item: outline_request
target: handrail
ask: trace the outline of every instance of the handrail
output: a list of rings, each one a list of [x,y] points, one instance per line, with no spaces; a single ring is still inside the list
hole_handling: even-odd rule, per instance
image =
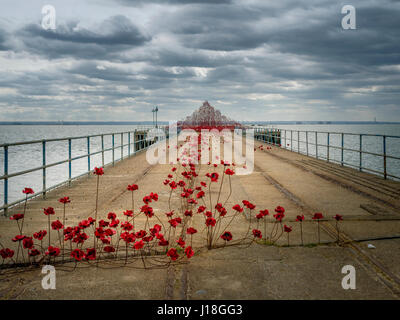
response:
[[[294,130],[277,128],[259,127],[255,129],[255,138],[268,144],[279,145],[285,149],[302,154],[331,162],[338,163],[342,166],[344,165],[356,168],[360,171],[365,171],[379,175],[386,179],[389,177],[395,179],[400,179],[400,175],[388,173],[388,168],[387,159],[400,160],[400,156],[396,156],[392,153],[388,155],[387,148],[387,139],[400,139],[400,136],[376,134],[363,134],[355,133],[333,132],[306,130]],[[363,150],[363,137],[375,137],[382,138],[382,153]],[[377,170],[376,167],[369,167],[363,164],[363,155],[369,155],[375,157],[382,157],[382,162],[383,170]],[[354,149],[354,147],[345,147],[343,139],[347,136],[358,136],[359,145],[359,149]],[[352,153],[358,153],[359,157],[358,164],[346,162],[344,159],[345,152]],[[332,158],[330,154],[331,149],[341,150],[340,160]],[[331,144],[332,137],[339,135],[341,146]],[[318,134],[324,134],[326,139],[326,143],[321,143],[318,138]],[[309,146],[315,146],[315,153],[311,154],[309,151]],[[322,156],[319,152],[321,147],[326,149],[326,154]],[[300,133],[304,133],[306,141],[300,139]],[[314,140],[310,142],[309,138],[310,134],[314,136]],[[290,142],[290,148],[288,148],[287,142]],[[297,150],[293,149],[295,142]],[[398,154],[400,150],[395,149]],[[300,148],[303,143],[304,148]]]
[[[0,144],[0,148],[3,148],[4,156],[4,174],[0,177],[0,181],[4,181],[4,187],[3,204],[0,208],[6,215],[9,208],[23,202],[25,198],[16,200],[11,203],[8,202],[8,180],[11,178],[42,170],[42,190],[28,197],[29,199],[41,195],[45,196],[48,191],[63,185],[83,176],[90,174],[92,165],[91,160],[92,156],[102,154],[101,166],[115,165],[115,162],[128,158],[137,153],[146,149],[156,141],[148,141],[146,137],[149,129],[154,128],[154,125],[147,128],[138,128],[132,131],[127,131],[80,136],[37,140]],[[28,145],[31,144],[42,144],[42,165],[37,167],[11,173],[9,173],[9,148],[15,146]],[[68,159],[61,160],[50,164],[46,163],[46,148],[48,143],[61,141],[68,141]],[[68,162],[68,179],[50,187],[46,187],[46,169],[60,165]],[[72,177],[72,166],[73,162],[87,157],[88,162],[87,171],[77,176]],[[72,140],[86,139],[86,143],[87,153],[72,157]],[[96,137],[101,137],[101,150],[91,152],[91,139]],[[104,148],[104,137],[112,136],[112,147]],[[112,151],[112,160],[105,164],[104,155],[107,151]],[[120,148],[121,152],[119,159],[115,159],[115,150]],[[120,143],[116,146],[115,141],[115,136],[120,136]],[[141,135],[143,131],[143,139],[136,139],[137,134]],[[124,143],[124,135],[128,135],[128,143]],[[128,146],[128,153],[124,157],[124,148]],[[165,130],[166,126],[158,126]],[[133,134],[133,139],[130,138]]]

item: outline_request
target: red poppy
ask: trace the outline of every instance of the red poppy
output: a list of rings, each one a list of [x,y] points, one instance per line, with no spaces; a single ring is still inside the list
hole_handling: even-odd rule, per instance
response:
[[[282,221],[282,220],[285,216],[286,215],[282,212],[279,212],[274,215],[272,216],[278,221]]]
[[[150,195],[149,195],[152,200],[157,201],[158,201],[158,194],[156,193],[151,192]]]
[[[142,237],[146,236],[147,232],[145,230],[141,230],[137,232],[136,231],[136,235],[135,233],[136,238],[144,238]]]
[[[170,170],[173,172],[175,172],[177,169],[178,168],[174,167]]]
[[[69,203],[71,202],[68,196],[62,198],[61,199],[60,197],[59,202],[64,204]]]
[[[232,240],[232,236],[231,232],[227,231],[225,232],[221,235],[221,238],[226,241],[228,241]]]
[[[11,220],[15,220],[17,221],[23,218],[24,218],[24,214],[15,214],[11,216],[10,219]]]
[[[192,210],[186,210],[184,213],[185,216],[188,216],[192,217]]]
[[[262,238],[262,234],[260,230],[256,229],[253,229],[252,232],[254,237],[256,238],[260,238],[260,239]]]
[[[63,228],[64,227],[62,223],[58,220],[57,220],[51,223],[51,225],[53,230],[59,230]]]
[[[255,209],[256,206],[253,204],[249,202],[248,203],[246,206],[247,208],[251,210]]]
[[[50,246],[49,246],[47,251],[44,253],[47,255],[54,256],[52,257],[57,257],[60,253],[60,249],[56,247]]]
[[[105,252],[110,253],[115,252],[115,248],[111,246],[105,246],[104,249]]]
[[[188,234],[192,235],[198,232],[197,231],[195,228],[191,227],[189,227],[186,232]]]
[[[207,184],[204,182],[200,182],[200,183],[203,187],[207,187]]]
[[[23,235],[17,235],[11,240],[14,242],[21,241],[27,237]]]
[[[75,259],[75,260],[80,261],[85,257],[85,252],[80,249],[75,249],[71,252],[70,256]]]
[[[46,208],[48,209],[44,208],[43,211],[44,209],[44,214],[48,216],[49,215],[54,215],[55,213],[55,212],[54,208],[50,207]]]
[[[96,258],[96,249],[94,248],[88,248],[85,255],[85,259],[90,260],[95,260]]]
[[[134,247],[137,251],[138,250],[142,248],[143,248],[144,244],[143,240],[141,240],[136,242],[135,241]]]
[[[288,226],[284,225],[284,231],[288,233],[290,233],[292,231],[292,227],[290,226]]]
[[[338,214],[337,213],[334,217],[335,220],[338,221],[343,220],[343,216]]]
[[[164,180],[163,184],[165,185],[169,184],[170,180],[166,179],[167,180]]]
[[[83,220],[79,223],[79,227],[82,229],[85,229],[89,227],[90,226],[90,222],[87,220]],[[58,230],[56,229],[52,228],[55,230]]]
[[[185,247],[185,241],[183,241],[183,240],[181,237],[176,241],[179,246],[183,248]]]
[[[95,167],[94,170],[93,174],[98,175],[96,176],[100,176],[104,174],[104,170],[101,166],[100,168]]]
[[[237,204],[233,206],[232,209],[238,212],[243,212],[243,208],[239,206],[241,205]]]
[[[194,254],[194,252],[191,246],[189,246],[185,249],[185,253],[188,259],[190,259]]]
[[[322,213],[314,213],[314,216],[311,218],[314,220],[319,220],[323,218],[323,217]]]
[[[34,192],[32,188],[24,188],[22,192],[23,192],[23,193],[28,195],[29,194],[34,194]]]
[[[256,215],[256,217],[258,220],[264,217],[264,216],[260,211],[260,213]]]
[[[128,185],[127,190],[129,191],[133,191],[138,190],[138,185],[134,184],[130,185]]]
[[[150,203],[152,200],[153,199],[149,196],[145,196],[143,199],[143,202],[146,204]]]
[[[1,255],[3,259],[12,258],[14,255],[14,251],[12,249],[6,248],[4,248],[0,250],[0,255]]]
[[[119,224],[120,221],[117,219],[113,220],[112,220],[109,225],[111,228],[116,228]]]
[[[43,240],[43,238],[47,235],[47,231],[46,230],[42,230],[38,232],[35,232],[33,235],[33,237],[38,240]]]
[[[101,237],[100,240],[101,240],[103,244],[110,244],[111,242],[111,238],[109,237]]]
[[[74,243],[78,243],[79,244],[84,243],[84,241],[85,241],[90,237],[85,233],[75,233],[73,240]],[[99,237],[103,236],[102,234],[101,236],[97,236]]]
[[[110,229],[107,229],[103,232],[108,236],[114,236],[112,235],[116,234],[116,231],[114,229],[108,228]]]
[[[141,207],[141,212],[143,212],[146,216],[150,218],[153,217],[154,213],[153,208],[149,206],[147,204]]]
[[[100,220],[99,223],[99,227],[108,227],[109,226],[109,222],[108,221]]]
[[[170,211],[170,212],[165,213],[167,217],[172,217],[172,216],[174,213],[174,211]]]
[[[174,261],[179,258],[179,256],[176,249],[174,248],[172,248],[168,250],[167,255],[168,256]]]
[[[207,218],[205,223],[207,227],[208,226],[209,228],[209,226],[213,226],[211,227],[215,226],[216,222],[216,219],[215,219],[211,217]]]
[[[143,237],[143,241],[146,242],[150,242],[155,238],[153,236],[149,235],[150,236]]]
[[[235,172],[232,170],[228,168],[228,169],[225,170],[225,174],[230,175],[234,175]]]
[[[122,233],[121,232],[120,238],[124,240],[125,242],[130,243],[134,242],[136,239],[136,238],[135,234],[126,232]]]
[[[133,229],[133,225],[127,221],[121,224],[121,228],[125,231],[131,231]]]
[[[196,198],[200,199],[200,198],[204,197],[205,193],[204,191],[200,191],[196,194]]]
[[[218,181],[218,177],[219,177],[218,173],[215,172],[211,174],[210,177],[210,178],[212,182],[216,182]]]
[[[33,249],[29,251],[28,254],[29,256],[34,257],[40,255],[40,251],[36,249]]]
[[[150,233],[154,236],[160,232],[162,227],[160,226],[161,225],[155,224],[153,228],[150,228]]]
[[[162,238],[159,242],[158,244],[161,246],[168,246],[169,244],[170,243],[166,240]]]
[[[205,211],[206,209],[206,207],[204,206],[200,206],[197,211],[199,213],[201,213]]]
[[[172,219],[168,221],[172,227],[176,228],[177,224],[178,226],[178,221],[177,223],[176,219]]]
[[[220,214],[221,217],[225,216],[227,213],[227,211],[224,207],[222,208],[219,210],[218,210]]]
[[[109,212],[107,216],[108,219],[111,220],[115,220],[116,218],[116,214],[113,212]]]
[[[204,214],[205,216],[209,218],[212,217],[212,212],[210,211],[206,211]]]
[[[28,249],[32,249],[34,244],[32,238],[33,237],[25,237],[23,240],[23,248]]]
[[[304,215],[299,216],[301,215],[297,215],[296,221],[300,222],[304,221],[305,218]]]
[[[134,213],[132,210],[127,210],[123,212],[124,215],[128,217],[132,217]]]
[[[173,181],[169,183],[169,185],[171,188],[172,189],[176,189],[177,187],[177,185],[175,181]]]
[[[285,210],[283,207],[279,206],[278,205],[275,209],[275,212],[279,213],[283,213],[282,214],[286,211]]]

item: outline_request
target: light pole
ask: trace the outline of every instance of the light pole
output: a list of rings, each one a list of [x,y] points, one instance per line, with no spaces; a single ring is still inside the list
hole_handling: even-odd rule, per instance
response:
[[[158,128],[157,116],[158,110],[158,106],[156,106],[154,112],[155,110],[156,116],[156,128]]]

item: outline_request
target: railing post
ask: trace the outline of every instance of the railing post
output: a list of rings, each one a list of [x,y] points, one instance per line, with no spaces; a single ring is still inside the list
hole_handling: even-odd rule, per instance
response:
[[[71,185],[72,173],[72,143],[71,139],[68,139],[68,143],[69,147],[68,154],[69,173],[69,185]]]
[[[46,161],[46,141],[43,141],[42,144],[42,167],[43,165],[42,174],[42,186],[43,198],[46,198]]]
[[[359,171],[362,171],[362,134],[360,134],[360,148],[359,155],[360,153],[359,166]]]
[[[329,162],[329,157],[330,147],[329,149],[330,143],[330,134],[328,131],[327,136],[327,162]]]
[[[4,199],[3,203],[4,207],[4,215],[7,216],[8,209],[7,205],[8,207],[8,146],[4,146],[4,173],[5,177],[4,182]]]
[[[123,133],[121,133],[121,162],[123,159]]]
[[[136,154],[136,128],[133,133],[133,154]]]
[[[316,159],[318,159],[318,134],[316,130],[315,135],[315,140],[316,154]]]
[[[116,135],[112,134],[112,163],[113,167],[115,163],[115,136]]]
[[[101,140],[102,156],[102,167],[104,167],[104,135],[101,135]]]
[[[341,166],[345,165],[344,164],[344,133],[341,133]]]
[[[129,159],[131,152],[130,154],[131,142],[130,144],[131,138],[131,132],[128,132],[128,157]]]
[[[387,166],[386,149],[386,136],[383,136],[383,158],[384,174],[384,179],[387,179]]]
[[[291,145],[290,148],[291,146],[291,151],[293,151],[293,132],[291,129]]]
[[[308,131],[306,131],[306,155],[309,156],[309,152],[308,141]]]
[[[298,153],[300,153],[300,137],[299,132],[301,131],[298,131],[297,138],[298,149]]]
[[[87,137],[87,144],[88,160],[88,175],[90,176],[91,165],[90,160],[90,137]]]

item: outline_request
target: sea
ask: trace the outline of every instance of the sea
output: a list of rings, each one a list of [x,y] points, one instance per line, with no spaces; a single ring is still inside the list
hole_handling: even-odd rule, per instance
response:
[[[335,147],[341,147],[341,133],[345,133],[344,138],[344,147],[350,150],[344,152],[343,159],[347,165],[357,167],[360,161],[359,153],[360,145],[360,134],[362,134],[362,149],[366,152],[383,154],[383,139],[381,135],[386,135],[387,173],[391,176],[400,177],[400,160],[391,158],[396,157],[400,158],[400,124],[378,124],[290,124],[268,125],[268,128],[281,129],[282,147],[297,152],[307,153],[306,132],[309,144],[308,151],[310,156],[316,156],[315,143],[315,132],[317,132],[317,141],[319,145],[326,145],[329,131],[329,156],[331,160],[341,161],[341,150]],[[37,140],[126,132],[142,127],[138,125],[0,125],[0,144]],[[8,152],[8,174],[42,166],[42,143],[25,145],[10,146]],[[23,198],[22,189],[29,186],[36,191],[42,191],[42,169],[38,171],[10,178],[8,184],[8,204]],[[68,141],[46,142],[46,163],[49,164],[68,159]],[[49,187],[57,185],[68,179],[68,162],[46,169],[46,186]],[[378,172],[383,172],[383,157],[367,154],[362,154],[362,166]],[[87,154],[87,139],[73,139],[72,144],[72,158]],[[72,177],[78,176],[86,172],[88,168],[87,157],[72,162]],[[101,151],[101,137],[91,138],[90,152]],[[102,164],[102,155],[98,154],[91,157],[91,169]],[[4,175],[4,148],[0,147],[0,176]],[[4,180],[0,180],[0,206],[4,205]],[[318,157],[326,158],[328,153],[326,147],[318,146]],[[104,149],[112,147],[112,136],[104,136]],[[112,159],[112,152],[108,150],[105,154],[105,163],[110,163]],[[120,145],[121,134],[116,134],[115,139],[115,146]],[[115,160],[120,159],[121,152],[119,148],[115,153]],[[124,149],[124,157],[129,153],[127,145]],[[123,137],[124,144],[128,142],[126,133]],[[300,144],[296,141],[299,136]]]

